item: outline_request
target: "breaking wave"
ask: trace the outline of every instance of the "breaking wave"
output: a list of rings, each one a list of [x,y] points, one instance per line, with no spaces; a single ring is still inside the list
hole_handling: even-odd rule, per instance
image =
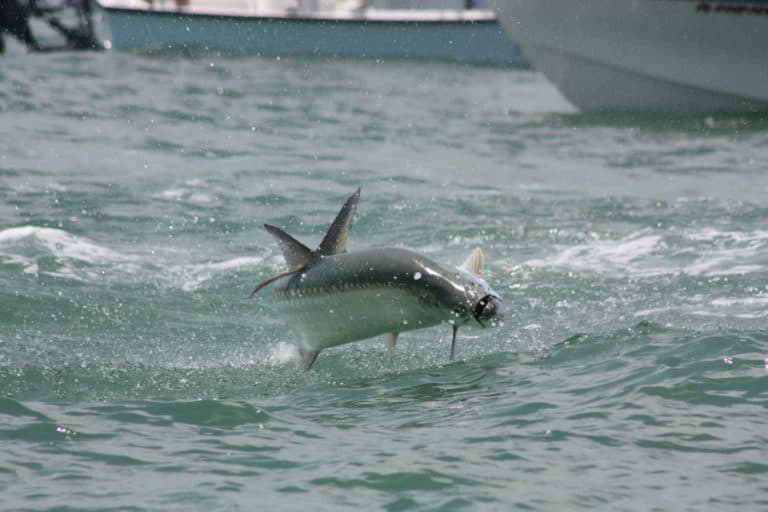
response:
[[[768,270],[768,231],[759,230],[747,232],[721,231],[712,229],[679,233],[674,231],[660,232],[645,228],[618,239],[596,239],[579,245],[562,247],[551,256],[527,260],[524,265],[534,268],[558,268],[584,272],[606,273],[639,277],[650,277],[669,274],[711,277],[717,276],[740,275]]]
[[[211,279],[219,275],[235,272],[240,269],[258,267],[265,261],[263,257],[238,257],[220,261],[178,264],[151,254],[125,254],[101,245],[85,237],[78,236],[61,229],[33,226],[22,226],[0,230],[0,265],[20,268],[22,273],[37,277],[46,276],[81,281],[136,281],[136,272],[142,272],[144,280],[180,288],[185,291],[194,291]]]
[[[123,254],[99,245],[84,237],[79,237],[61,229],[31,226],[22,226],[0,230],[0,262],[6,265],[21,266],[24,273],[38,276],[42,274],[58,277],[81,280],[99,277],[99,272],[93,270],[93,267],[117,263],[130,264],[137,262],[137,257]]]

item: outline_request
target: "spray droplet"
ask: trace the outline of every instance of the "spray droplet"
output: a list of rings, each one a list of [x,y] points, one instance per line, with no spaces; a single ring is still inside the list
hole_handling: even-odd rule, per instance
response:
[[[66,435],[70,435],[72,436],[76,435],[76,432],[62,425],[57,425],[56,428],[56,432],[59,433]]]
[[[418,281],[419,280],[422,278],[422,274],[419,272],[415,272],[413,276],[413,279]]]

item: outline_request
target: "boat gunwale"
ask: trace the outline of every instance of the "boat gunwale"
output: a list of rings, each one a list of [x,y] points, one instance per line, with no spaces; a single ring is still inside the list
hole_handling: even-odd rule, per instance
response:
[[[135,7],[107,5],[97,0],[98,7],[108,13],[112,12],[142,16],[155,16],[221,19],[234,19],[251,22],[290,23],[323,24],[345,24],[410,25],[494,25],[499,22],[493,14],[467,17],[463,15],[449,17],[441,16],[430,17],[424,16],[416,18],[401,16],[368,16],[363,13],[357,16],[348,16],[332,13],[316,15],[300,14],[260,14],[225,12],[218,13],[212,12],[205,12],[177,9],[147,9]],[[438,13],[443,13],[447,11],[432,11]]]

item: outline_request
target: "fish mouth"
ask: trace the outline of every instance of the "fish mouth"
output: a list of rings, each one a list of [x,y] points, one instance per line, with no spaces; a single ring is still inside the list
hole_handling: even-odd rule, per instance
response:
[[[503,303],[499,297],[490,294],[483,297],[475,306],[473,310],[473,316],[481,326],[486,327],[490,325],[496,325],[503,319],[505,310]]]

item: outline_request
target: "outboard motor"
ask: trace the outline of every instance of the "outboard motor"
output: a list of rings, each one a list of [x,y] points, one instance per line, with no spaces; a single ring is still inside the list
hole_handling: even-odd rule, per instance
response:
[[[28,9],[24,6],[20,4],[18,0],[0,0],[0,33],[7,32],[13,35],[26,45],[30,49],[37,49],[38,45],[30,29],[28,21],[29,15]],[[4,51],[4,41],[0,34],[0,52]]]
[[[16,37],[32,51],[81,50],[94,50],[103,48],[96,38],[92,16],[90,0],[52,0],[56,3],[48,0],[0,0],[0,28]],[[35,21],[39,30],[41,22],[48,25],[58,37],[56,41],[43,44],[40,37],[35,35]],[[3,49],[2,38],[0,40],[0,53]]]

